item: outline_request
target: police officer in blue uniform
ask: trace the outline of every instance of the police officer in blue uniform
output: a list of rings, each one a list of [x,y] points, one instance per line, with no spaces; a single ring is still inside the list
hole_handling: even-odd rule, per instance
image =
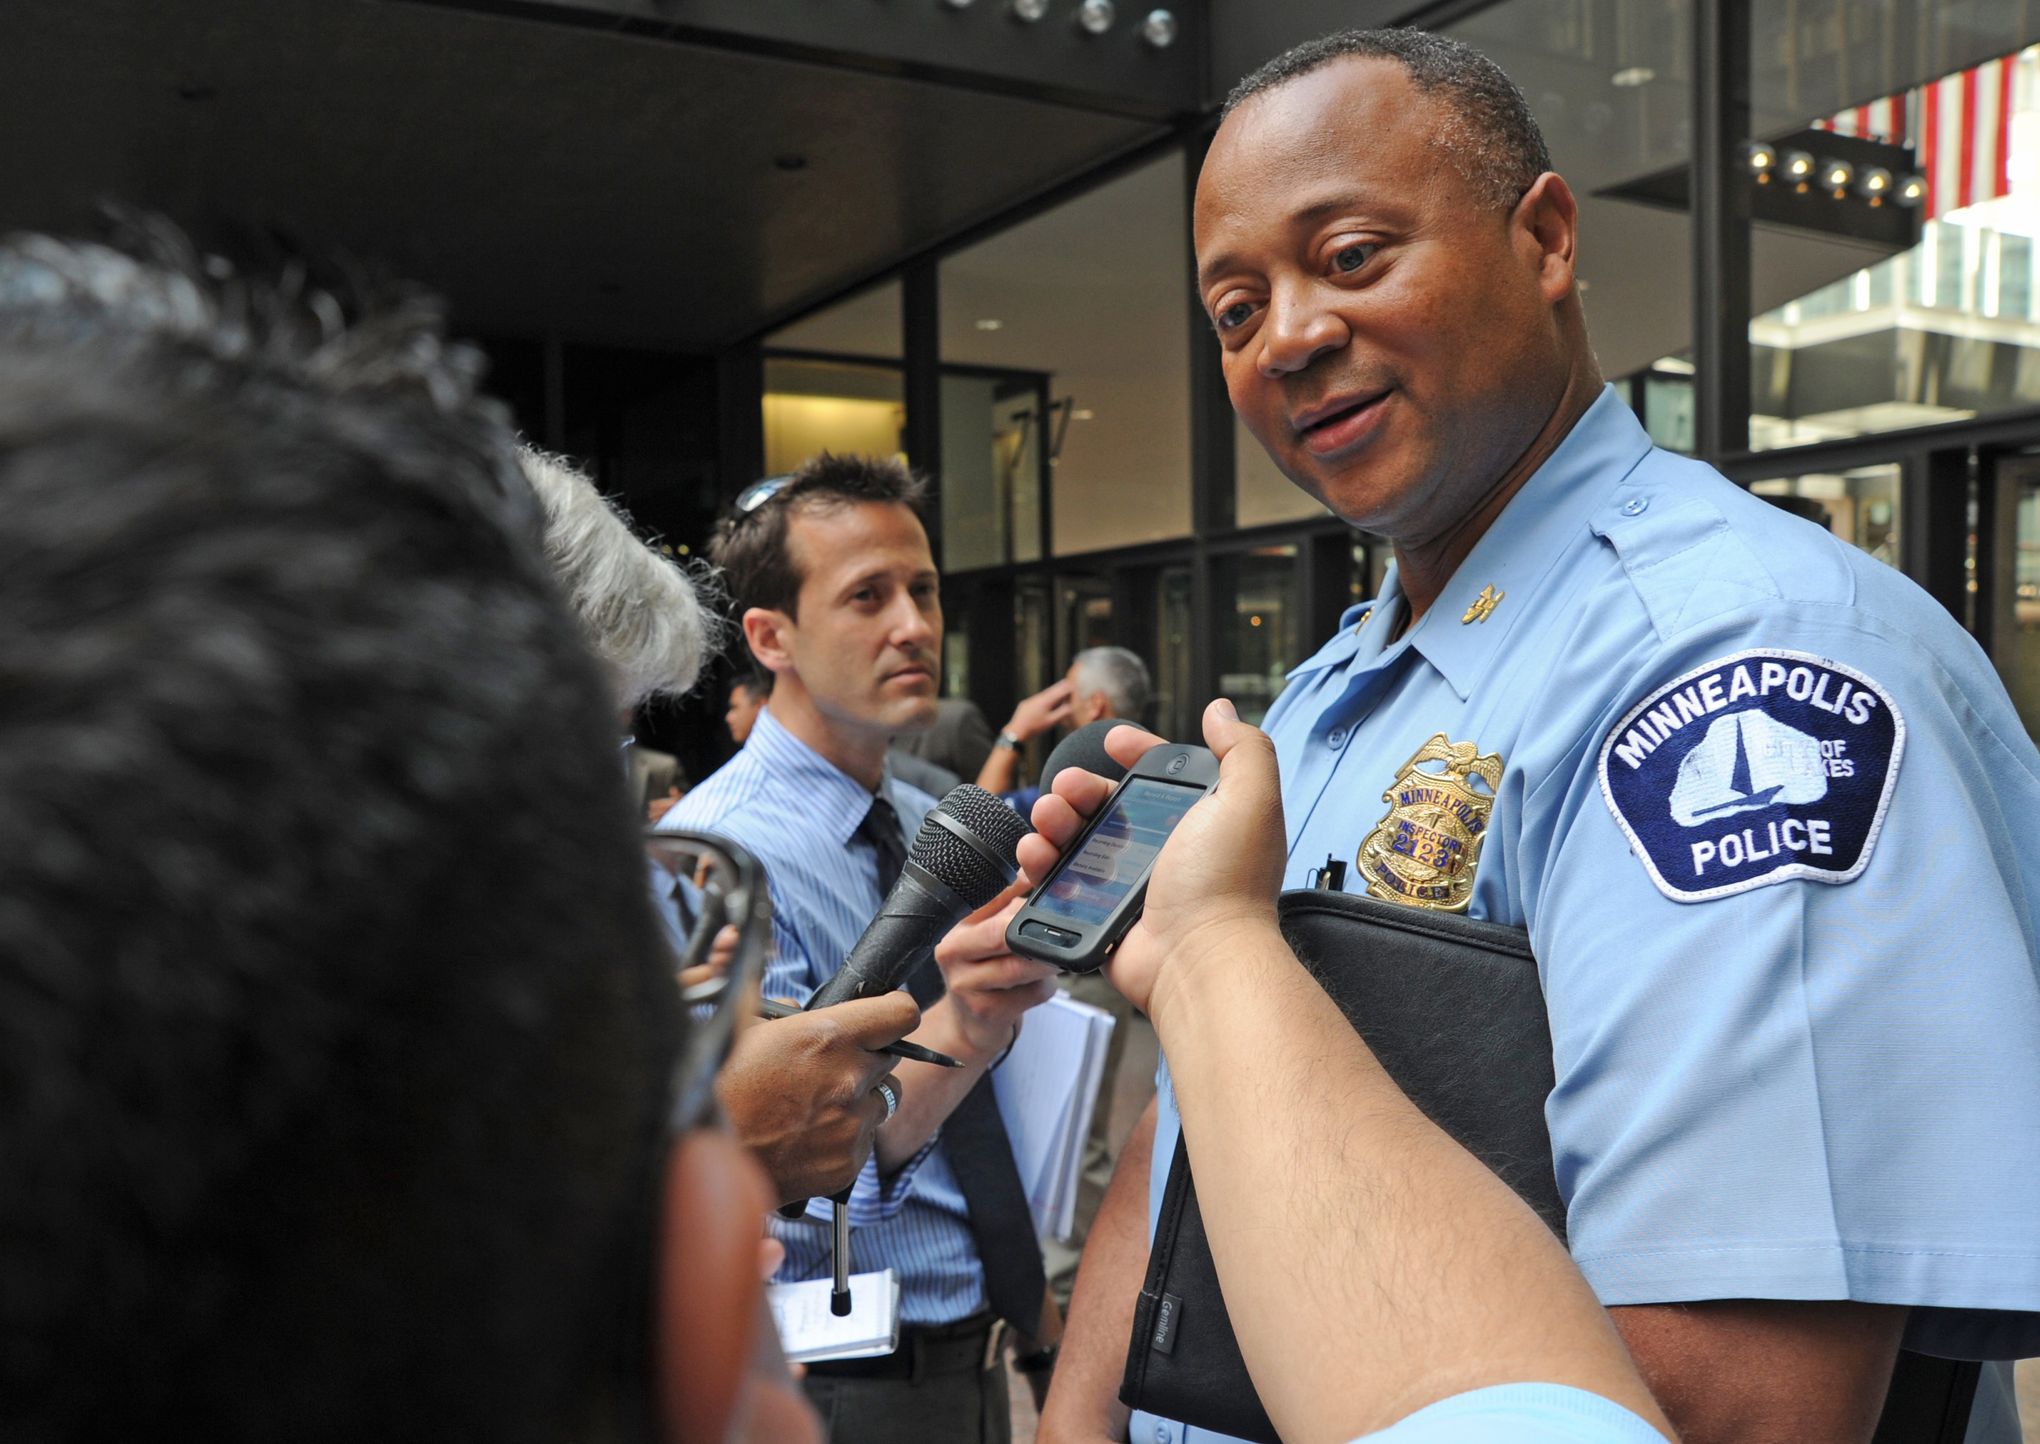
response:
[[[2034,954],[2040,761],[1982,652],[1938,605],[1898,574],[1688,461],[1658,451],[1597,373],[1575,284],[1576,208],[1516,90],[1488,61],[1443,38],[1394,31],[1333,36],[1273,61],[1236,91],[1197,188],[1198,278],[1236,409],[1290,477],[1344,519],[1390,538],[1397,558],[1381,595],[1296,673],[1267,723],[1280,757],[1292,888],[1333,857],[1352,891],[1526,927],[1543,974],[1558,1083],[1546,1109],[1573,1255],[1685,1440],[1869,1439],[1900,1345],[1948,1357],[2004,1360],[2040,1352],[2040,995]],[[1142,1189],[1114,1186],[1078,1286],[1044,1440],[1097,1438],[1125,1425],[1112,1401],[1145,1246]],[[1121,1166],[1151,1169],[1156,1200],[1178,1130],[1165,1067],[1153,1135],[1136,1135]],[[2017,1439],[2006,1368],[1988,1369],[1969,1426],[1971,1441]],[[1212,1435],[1137,1415],[1130,1436],[1165,1444]]]

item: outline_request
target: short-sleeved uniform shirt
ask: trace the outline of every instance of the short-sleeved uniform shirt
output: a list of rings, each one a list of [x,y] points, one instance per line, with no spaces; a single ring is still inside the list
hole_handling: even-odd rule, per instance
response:
[[[1376,603],[1347,612],[1337,637],[1296,671],[1266,722],[1280,757],[1293,889],[1331,860],[1345,865],[1344,888],[1527,928],[1547,999],[1557,1082],[1546,1111],[1574,1258],[1607,1305],[1751,1297],[1912,1304],[1907,1347],[1957,1357],[2004,1359],[2040,1352],[2040,978],[2036,978],[2035,893],[2040,880],[2040,761],[1986,656],[1942,608],[1902,575],[1691,461],[1657,449],[1610,389],[1503,511],[1423,618],[1396,638],[1406,608],[1392,570]],[[1164,1063],[1154,1199],[1179,1134]],[[1136,1440],[1208,1436],[1143,1419]]]
[[[1421,1409],[1388,1428],[1363,1437],[1354,1444],[1665,1444],[1664,1436],[1632,1411],[1594,1393],[1561,1385],[1526,1383],[1494,1386],[1465,1392]]]

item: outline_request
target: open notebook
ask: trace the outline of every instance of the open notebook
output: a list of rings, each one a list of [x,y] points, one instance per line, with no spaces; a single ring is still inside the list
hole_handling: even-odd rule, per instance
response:
[[[853,1275],[850,1280],[851,1312],[839,1318],[830,1312],[831,1278],[825,1278],[768,1285],[767,1299],[786,1359],[790,1364],[888,1355],[898,1347],[900,1286],[894,1271],[888,1270]]]
[[[1115,1021],[1109,1013],[1060,993],[1028,1013],[1014,1048],[993,1074],[994,1092],[1013,1150],[1039,1235],[1067,1240],[1071,1233],[1085,1145],[1098,1099],[1107,1047]]]

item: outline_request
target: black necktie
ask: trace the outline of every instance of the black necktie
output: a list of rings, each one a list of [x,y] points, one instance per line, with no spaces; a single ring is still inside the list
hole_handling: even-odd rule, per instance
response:
[[[1045,1268],[1027,1199],[987,1072],[957,1106],[943,1126],[942,1145],[966,1202],[969,1226],[985,1274],[987,1298],[992,1310],[1030,1338],[1038,1332],[1045,1287]],[[886,798],[876,797],[856,833],[875,850],[881,897],[889,894],[905,864],[907,853],[898,816]],[[908,979],[908,990],[925,1010],[941,997],[945,987],[938,966],[931,959]]]
[[[878,889],[882,899],[889,895],[902,872],[907,858],[907,851],[899,818],[889,801],[884,796],[875,796],[867,813],[856,829],[856,835],[873,847],[876,856]]]

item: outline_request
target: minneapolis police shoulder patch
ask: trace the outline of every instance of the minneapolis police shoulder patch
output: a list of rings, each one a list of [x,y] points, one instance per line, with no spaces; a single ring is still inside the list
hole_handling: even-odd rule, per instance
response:
[[[1859,876],[1869,862],[1896,781],[1905,735],[1904,719],[1887,691],[1866,675],[1829,659],[1783,650],[1751,650],[1718,659],[1656,690],[1617,724],[1600,750],[1599,772],[1603,797],[1660,891],[1677,902],[1699,902],[1795,878],[1841,885]]]

